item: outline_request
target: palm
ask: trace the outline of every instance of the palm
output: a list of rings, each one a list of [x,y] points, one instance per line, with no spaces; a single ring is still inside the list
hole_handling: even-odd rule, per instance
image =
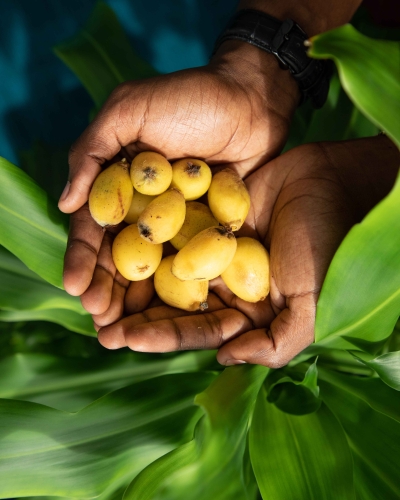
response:
[[[100,170],[100,164],[122,155],[130,159],[140,151],[151,149],[160,151],[170,159],[191,156],[204,158],[212,164],[224,164],[236,169],[243,176],[278,153],[284,143],[289,123],[289,119],[276,110],[259,92],[243,86],[226,74],[206,67],[188,70],[140,82],[128,82],[114,92],[98,116],[71,149],[71,197],[60,203],[60,208],[68,212],[76,210],[71,217],[71,228],[64,269],[64,286],[69,293],[82,296],[82,303],[89,312],[97,314],[107,312],[102,321],[115,321],[122,312],[123,297],[128,284],[117,272],[112,262],[110,248],[113,235],[119,228],[105,232],[91,219],[86,202],[90,186]]]
[[[316,302],[322,281],[331,258],[341,239],[353,221],[349,220],[340,203],[341,192],[333,192],[331,184],[335,183],[335,173],[311,162],[307,154],[302,164],[295,160],[299,157],[298,150],[272,161],[256,171],[246,181],[252,201],[252,206],[245,224],[238,235],[252,236],[260,240],[270,252],[271,262],[271,294],[264,301],[254,304],[241,300],[228,290],[220,277],[210,283],[209,308],[206,314],[189,315],[183,311],[170,308],[157,299],[153,299],[146,311],[127,317],[114,327],[103,329],[99,337],[103,344],[110,347],[109,340],[116,346],[127,345],[136,350],[174,350],[184,348],[216,348],[225,345],[221,352],[238,345],[245,358],[249,359],[248,351],[253,353],[256,345],[269,344],[267,348],[256,350],[258,358],[265,356],[272,365],[275,349],[279,357],[279,330],[283,323],[295,323],[301,315],[303,323],[301,336],[289,340],[293,348],[288,354],[289,359],[312,341]],[[126,306],[129,313],[136,312],[137,302],[128,299]],[[146,288],[150,297],[152,286],[150,281],[139,285],[142,290]],[[176,335],[177,330],[185,333]],[[131,293],[131,297],[140,295]],[[133,283],[132,288],[139,286]]]
[[[183,349],[219,348],[218,359],[223,365],[243,360],[275,367],[283,365],[313,341],[316,304],[325,274],[334,253],[351,225],[358,220],[386,193],[394,179],[395,168],[379,186],[370,185],[368,199],[361,197],[360,185],[354,179],[351,185],[345,186],[348,180],[362,172],[368,171],[368,160],[371,166],[383,154],[388,154],[388,140],[377,138],[378,148],[364,148],[362,142],[354,142],[349,150],[339,143],[325,146],[309,145],[293,150],[260,168],[246,180],[252,200],[252,207],[241,234],[257,237],[270,251],[271,263],[271,294],[265,301],[254,304],[248,303],[234,296],[219,278],[210,283],[209,310],[205,313],[190,314],[168,307],[155,298],[143,312],[138,312],[138,308],[146,305],[131,299],[138,295],[134,293],[127,295],[126,308],[131,315],[114,324],[99,330],[99,341],[108,348],[117,348],[127,345],[136,351],[161,352]],[[132,287],[141,286],[141,296],[150,300],[153,292],[151,280]]]

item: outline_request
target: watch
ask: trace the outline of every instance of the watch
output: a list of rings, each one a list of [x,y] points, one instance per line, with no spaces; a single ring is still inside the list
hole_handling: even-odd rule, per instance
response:
[[[333,71],[333,63],[329,60],[319,60],[308,57],[305,43],[309,36],[291,19],[279,20],[260,11],[250,9],[246,9],[237,12],[231,19],[228,24],[215,43],[213,54],[217,51],[221,44],[227,40],[240,40],[251,44],[274,55],[278,60],[281,68],[289,71],[298,84],[302,96],[301,103],[309,99],[315,108],[321,108],[326,100],[329,89],[329,81]]]

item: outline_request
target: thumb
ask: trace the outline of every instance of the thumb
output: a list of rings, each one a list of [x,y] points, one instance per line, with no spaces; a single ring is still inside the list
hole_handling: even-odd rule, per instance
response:
[[[91,187],[95,179],[100,172],[103,164],[117,155],[123,147],[132,142],[137,140],[142,116],[140,103],[135,103],[135,120],[131,114],[128,119],[124,116],[132,111],[132,100],[128,93],[130,86],[123,84],[115,89],[100,112],[70,149],[69,160],[69,179],[59,201],[59,208],[62,212],[69,213],[74,212],[84,205],[88,199]]]

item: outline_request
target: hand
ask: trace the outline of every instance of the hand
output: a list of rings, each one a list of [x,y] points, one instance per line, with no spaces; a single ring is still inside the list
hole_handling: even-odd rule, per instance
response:
[[[224,43],[210,64],[202,68],[193,69],[142,81],[124,83],[115,90],[96,118],[72,147],[70,155],[70,179],[59,203],[60,209],[68,214],[73,212],[64,269],[64,286],[68,293],[81,296],[83,306],[92,314],[106,314],[104,321],[115,321],[121,313],[123,300],[128,284],[116,271],[111,258],[110,246],[114,234],[119,228],[103,230],[91,218],[86,204],[91,186],[102,165],[118,156],[132,159],[138,152],[149,149],[159,151],[170,159],[190,156],[205,158],[210,164],[227,164],[234,168],[243,176],[278,154],[285,142],[292,114],[299,100],[299,89],[289,73],[281,70],[274,56],[245,43],[233,41]]]
[[[256,236],[270,251],[271,293],[263,302],[251,304],[235,297],[225,286],[219,277],[211,283],[209,298],[210,310],[204,313],[189,314],[154,301],[145,311],[134,314],[99,330],[99,340],[104,346],[112,349],[127,346],[136,351],[159,352],[193,349],[219,349],[217,359],[223,366],[243,362],[259,364],[276,368],[286,364],[313,341],[316,305],[325,275],[331,260],[342,239],[354,223],[359,222],[368,211],[390,191],[398,171],[399,155],[394,145],[385,136],[338,143],[325,143],[305,145],[295,149],[268,163],[250,176],[246,181],[252,200],[252,207],[241,235]],[[138,286],[146,290],[148,300],[152,292],[151,280],[147,280]],[[134,312],[138,310],[136,302],[127,295],[127,308]]]

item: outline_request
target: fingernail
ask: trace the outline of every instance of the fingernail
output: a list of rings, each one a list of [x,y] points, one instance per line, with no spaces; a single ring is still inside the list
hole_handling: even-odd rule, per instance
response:
[[[233,359],[229,359],[225,362],[225,366],[238,365],[242,364],[246,364],[246,361]]]
[[[63,191],[60,197],[60,200],[61,202],[65,200],[68,196],[70,189],[71,184],[68,180]]]

